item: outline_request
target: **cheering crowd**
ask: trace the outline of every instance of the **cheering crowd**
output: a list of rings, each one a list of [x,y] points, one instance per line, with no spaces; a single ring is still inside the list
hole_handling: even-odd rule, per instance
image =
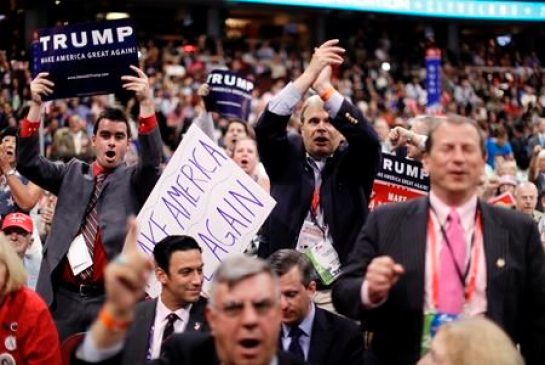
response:
[[[357,35],[346,44],[330,39],[303,56],[273,48],[268,43],[223,57],[221,43],[199,44],[196,50],[170,44],[161,49],[151,42],[145,47],[140,67],[132,67],[122,79],[123,88],[132,95],[118,106],[112,95],[42,102],[56,88],[44,72],[31,79],[26,65],[0,56],[2,86],[0,122],[0,211],[4,235],[0,247],[0,266],[2,335],[0,362],[38,364],[76,363],[125,364],[258,364],[541,364],[545,359],[545,255],[542,247],[545,162],[545,122],[540,63],[533,55],[512,59],[489,47],[461,59],[469,64],[454,67],[447,59],[443,67],[442,115],[425,115],[426,93],[418,72],[406,82],[396,79],[382,65],[390,60],[390,43],[384,38],[371,58],[361,52]],[[135,223],[128,218],[138,213],[184,133],[193,122],[221,146],[234,161],[277,201],[274,209],[244,254],[226,259],[216,271],[206,297],[202,294],[204,258],[202,249],[191,236],[170,236],[157,243],[150,258],[137,249]],[[382,152],[420,161],[431,177],[429,197],[367,210]],[[256,80],[250,120],[229,119],[205,109],[206,74],[221,66]],[[158,299],[145,298],[146,281],[154,274],[162,288]],[[507,70],[484,70],[498,61]],[[504,207],[492,205],[501,197]]]

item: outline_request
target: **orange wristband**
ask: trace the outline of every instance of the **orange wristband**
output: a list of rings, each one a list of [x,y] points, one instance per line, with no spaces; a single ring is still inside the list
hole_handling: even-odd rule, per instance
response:
[[[329,100],[329,99],[335,92],[336,91],[334,87],[331,87],[327,89],[322,93],[320,94],[320,98],[325,102]]]
[[[121,321],[114,319],[107,309],[103,306],[98,316],[99,322],[103,325],[108,329],[114,331],[119,331],[124,330],[128,328],[132,321]]]

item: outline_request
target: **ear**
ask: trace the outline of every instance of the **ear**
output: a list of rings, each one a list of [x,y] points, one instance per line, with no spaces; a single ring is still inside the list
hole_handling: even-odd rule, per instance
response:
[[[315,282],[314,280],[310,282],[306,289],[310,296],[313,297],[315,294],[317,290],[317,286],[316,281]]]
[[[167,283],[168,279],[168,275],[163,269],[156,265],[155,270],[155,275],[158,281],[163,285],[164,285]]]
[[[430,173],[430,167],[429,154],[425,152],[424,151],[421,162],[422,162],[424,171],[429,175]]]
[[[96,136],[94,133],[91,137],[92,146],[94,149],[96,142]]]

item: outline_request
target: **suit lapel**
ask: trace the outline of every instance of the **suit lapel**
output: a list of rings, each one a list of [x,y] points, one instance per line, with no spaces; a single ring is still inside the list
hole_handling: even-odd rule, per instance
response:
[[[198,332],[207,331],[208,326],[206,322],[204,312],[205,312],[205,308],[207,304],[207,299],[201,296],[198,301],[191,306],[188,323],[186,327],[186,331],[194,331]]]
[[[131,336],[131,341],[126,343],[125,359],[124,364],[137,364],[142,363],[142,360],[146,358],[150,345],[150,341],[151,329],[154,323],[157,304],[157,299],[154,299],[145,305],[139,315],[135,318],[135,322],[133,323],[131,333],[134,333],[134,336]]]
[[[406,273],[402,278],[405,284],[406,295],[406,299],[409,303],[411,308],[423,308],[424,298],[425,270],[425,261],[427,238],[427,230],[429,203],[429,198],[415,200],[417,201],[408,210],[404,220],[399,228],[399,233],[395,236],[400,238],[400,252],[402,252],[402,256],[396,260],[404,265]]]
[[[508,252],[509,234],[501,225],[493,215],[493,211],[491,207],[484,203],[480,202],[479,205],[482,213],[483,235],[483,241],[486,263],[487,287],[486,291],[487,299],[487,313],[489,317],[495,320],[499,323],[502,323],[503,314],[504,292],[504,286],[505,282],[501,277],[510,264],[508,256]]]
[[[329,353],[329,349],[332,342],[332,331],[327,320],[326,315],[323,310],[315,306],[315,316],[312,328],[310,342],[308,358],[308,363],[314,364],[323,363]]]

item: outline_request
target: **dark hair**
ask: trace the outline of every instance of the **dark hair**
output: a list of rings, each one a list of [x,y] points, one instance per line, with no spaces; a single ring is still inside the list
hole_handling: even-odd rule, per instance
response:
[[[183,235],[173,235],[175,236],[170,236],[163,239],[155,245],[153,252],[154,259],[158,267],[159,267],[168,273],[169,269],[170,259],[173,253],[177,251],[184,251],[197,250],[202,253],[202,250],[196,241],[191,237]]]
[[[110,120],[114,122],[121,122],[125,123],[127,130],[127,135],[130,140],[131,136],[131,130],[129,124],[128,119],[125,113],[119,108],[115,108],[107,107],[100,113],[94,125],[93,134],[96,135],[98,130],[100,121],[104,119]]]
[[[17,132],[18,132],[17,128],[13,127],[7,127],[0,131],[0,142],[2,141],[4,137],[9,136],[17,137]]]
[[[425,148],[424,152],[429,154],[432,148],[433,144],[433,137],[438,127],[445,123],[455,124],[458,125],[467,124],[473,127],[476,131],[479,137],[479,146],[484,157],[487,153],[485,143],[485,138],[478,124],[472,119],[462,116],[454,114],[449,114],[445,116],[435,116],[429,132],[428,137],[425,143]]]
[[[302,253],[292,249],[281,249],[270,255],[267,260],[272,268],[273,272],[280,278],[294,267],[298,268],[301,275],[302,283],[305,287],[309,285],[311,281],[316,281],[317,277],[316,273],[309,259]]]
[[[225,133],[226,133],[230,126],[233,124],[237,123],[243,125],[245,131],[247,136],[250,136],[251,138],[255,138],[255,134],[253,130],[248,124],[248,123],[242,120],[243,119],[233,118],[229,118],[227,124],[225,131]]]

